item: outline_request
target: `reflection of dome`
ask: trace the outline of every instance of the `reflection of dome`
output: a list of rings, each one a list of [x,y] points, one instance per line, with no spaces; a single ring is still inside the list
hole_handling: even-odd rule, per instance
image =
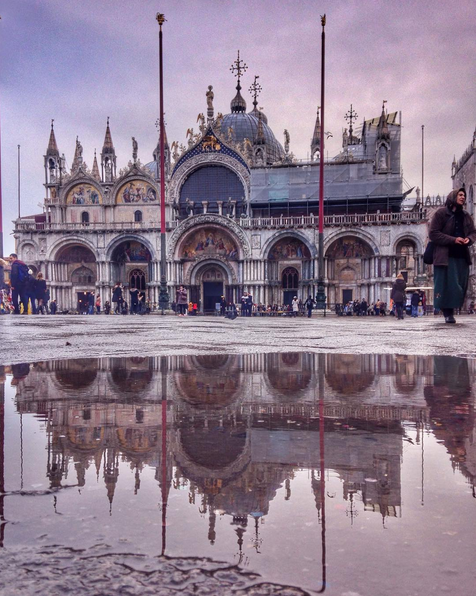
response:
[[[56,371],[55,376],[58,381],[64,388],[73,389],[79,389],[87,387],[96,380],[98,361],[94,359],[77,359],[68,361],[63,364],[64,368]]]
[[[225,355],[203,355],[205,356],[187,357],[183,367],[174,373],[175,382],[180,396],[188,402],[198,407],[224,407],[231,404],[235,400],[237,392],[241,384],[241,379],[235,356]]]
[[[244,450],[246,445],[246,430],[244,429],[222,427],[217,425],[216,426],[191,430],[187,429],[181,435],[181,443],[184,451],[193,463],[208,469],[215,470],[223,469],[237,460]]]
[[[225,115],[221,124],[220,135],[225,140],[228,134],[229,128],[233,128],[233,133],[232,137],[235,142],[242,143],[246,137],[252,143],[256,139],[258,128],[258,118],[255,113],[236,112]],[[262,125],[267,152],[267,163],[273,163],[282,160],[284,156],[284,151],[282,147],[275,137],[271,129],[263,118]]]
[[[373,383],[375,375],[368,368],[367,363],[368,355],[331,354],[328,358],[325,375],[326,380],[330,387],[340,394],[345,396],[354,395],[365,390]]]
[[[310,354],[303,353],[291,354],[276,354],[266,354],[267,370],[267,375],[270,383],[275,390],[282,396],[286,397],[291,396],[295,397],[307,387],[311,379],[312,373],[311,374]]]
[[[114,383],[121,392],[139,394],[146,389],[153,377],[152,363],[152,359],[147,357],[142,359],[134,358],[114,358],[111,362],[111,376]]]

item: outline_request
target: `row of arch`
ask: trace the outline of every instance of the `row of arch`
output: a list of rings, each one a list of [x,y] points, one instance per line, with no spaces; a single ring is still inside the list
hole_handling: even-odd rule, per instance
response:
[[[347,230],[333,232],[325,238],[324,249],[326,258],[360,258],[380,255],[380,251],[374,239],[363,231],[352,231]],[[306,259],[317,257],[317,248],[304,234],[297,231],[283,231],[274,235],[265,242],[261,250],[260,259],[279,260],[287,260],[291,258]],[[94,245],[88,239],[78,235],[73,235],[66,240],[60,239],[55,242],[44,256],[42,260],[57,261],[62,252],[68,247],[79,246],[90,251],[96,261],[100,257]],[[157,260],[159,257],[148,238],[138,234],[130,234],[118,237],[111,241],[104,251],[106,260],[114,260],[114,253],[123,242],[137,242],[143,245],[148,253],[148,260]],[[423,250],[420,237],[410,234],[406,234],[397,239],[390,253],[406,257],[415,253],[422,254]],[[243,244],[248,241],[242,234],[237,235],[233,229],[222,227],[219,221],[211,221],[211,228],[231,237],[237,248],[237,260],[243,260],[250,251],[250,247]],[[198,225],[170,239],[169,244],[168,256],[174,258],[183,258],[181,252],[190,238],[204,227]],[[38,253],[38,244],[30,238],[22,242],[18,248],[20,254],[27,262],[34,260],[34,255]],[[273,251],[281,241],[290,241],[289,247],[295,252],[290,255],[273,255]],[[137,221],[141,221],[142,215],[141,211],[136,211]]]

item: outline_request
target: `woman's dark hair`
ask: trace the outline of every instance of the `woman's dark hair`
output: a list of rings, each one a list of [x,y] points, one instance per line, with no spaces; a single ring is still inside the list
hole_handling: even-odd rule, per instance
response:
[[[461,189],[451,191],[448,195],[446,201],[446,205],[449,209],[453,209],[454,207],[461,208],[463,207],[457,205],[457,196],[459,192],[463,192],[465,196],[465,200],[467,197],[466,190],[463,188],[459,188]]]

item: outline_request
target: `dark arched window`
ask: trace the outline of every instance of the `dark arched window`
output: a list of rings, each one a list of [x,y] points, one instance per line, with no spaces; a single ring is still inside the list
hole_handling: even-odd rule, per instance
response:
[[[190,212],[190,205],[193,204],[193,214],[203,213],[203,206],[202,201],[208,201],[208,212],[215,213],[219,212],[217,201],[223,202],[223,213],[227,215],[230,208],[228,205],[235,204],[236,208],[234,212],[235,217],[239,216],[242,212],[245,193],[243,185],[238,176],[235,172],[228,168],[223,166],[204,166],[191,173],[184,183],[180,191],[180,213],[182,217],[189,215],[187,208]]]
[[[292,267],[287,267],[282,274],[282,281],[283,289],[290,290],[298,290],[298,273],[296,269]]]
[[[130,288],[136,288],[139,290],[146,290],[146,278],[145,274],[142,270],[138,269],[134,269],[130,274],[130,280],[129,282]]]
[[[89,222],[89,213],[87,212],[82,212],[81,215],[81,222],[84,224],[88,224]]]
[[[134,213],[134,221],[137,222],[142,222],[142,211],[138,210],[137,209]]]

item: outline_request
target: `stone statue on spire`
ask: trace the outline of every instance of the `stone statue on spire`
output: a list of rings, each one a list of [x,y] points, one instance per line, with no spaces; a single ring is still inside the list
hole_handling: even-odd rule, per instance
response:
[[[132,137],[132,154],[133,162],[135,163],[137,162],[138,152],[138,144],[135,138],[136,137]]]
[[[206,93],[207,105],[207,117],[208,121],[212,120],[214,115],[214,108],[213,103],[214,97],[213,86],[209,85]]]

